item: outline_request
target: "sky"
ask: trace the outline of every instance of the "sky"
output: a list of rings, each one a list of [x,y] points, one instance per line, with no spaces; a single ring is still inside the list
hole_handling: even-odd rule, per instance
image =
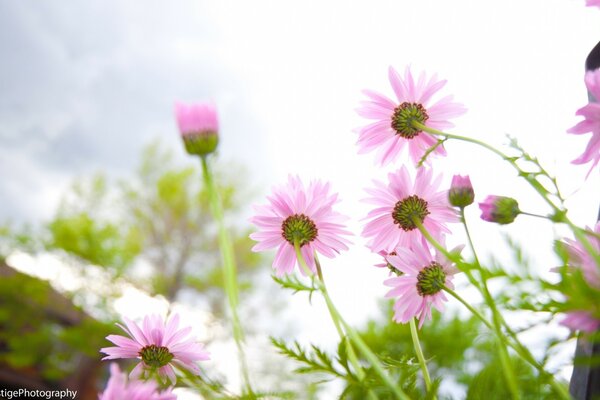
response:
[[[129,175],[137,165],[142,147],[158,138],[185,162],[194,162],[184,155],[173,117],[173,102],[215,101],[221,120],[220,159],[245,164],[260,199],[291,173],[308,179],[327,179],[340,194],[339,210],[352,217],[351,228],[357,235],[353,249],[325,266],[331,292],[350,322],[358,324],[374,313],[385,288],[381,284],[386,274],[370,269],[377,259],[367,251],[359,234],[367,210],[360,200],[365,197],[364,188],[400,166],[400,161],[383,169],[375,165],[373,154],[357,155],[356,129],[367,122],[355,113],[365,88],[393,96],[387,77],[388,65],[402,71],[405,66],[449,80],[443,91],[468,108],[467,114],[456,119],[453,131],[503,146],[512,135],[556,174],[569,200],[572,219],[583,225],[594,223],[600,198],[599,174],[585,178],[588,169],[569,164],[583,151],[588,136],[576,137],[564,132],[576,123],[575,111],[588,102],[582,77],[585,57],[600,38],[600,9],[584,7],[584,0],[515,0],[499,1],[444,0],[347,2],[343,1],[142,1],[93,0],[53,2],[0,0],[0,221],[40,223],[52,217],[61,196],[74,179],[101,170],[116,178]],[[479,201],[489,194],[514,195],[526,211],[545,213],[544,206],[507,166],[475,146],[451,142],[446,146],[449,156],[434,163],[448,185],[453,173],[470,174]],[[553,262],[546,245],[558,234],[542,221],[521,220],[506,228],[474,222],[475,241],[489,254],[499,249],[499,233],[509,233],[527,242],[540,266]],[[319,318],[305,320],[304,338],[308,340],[323,324]],[[466,215],[475,222],[480,215],[474,207]],[[295,299],[294,312],[302,310],[301,299]],[[323,337],[336,338],[332,327]]]

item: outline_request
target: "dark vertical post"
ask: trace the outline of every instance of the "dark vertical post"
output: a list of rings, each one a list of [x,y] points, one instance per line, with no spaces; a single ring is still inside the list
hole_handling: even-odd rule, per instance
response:
[[[579,400],[590,400],[600,398],[600,365],[597,364],[600,357],[600,342],[591,343],[581,336],[577,340],[577,346],[575,356],[575,363],[569,389],[574,399]],[[600,41],[591,51],[586,60],[586,71],[594,70],[600,68]],[[591,101],[600,101],[600,99],[594,99],[590,93],[587,93]],[[600,220],[600,209],[599,211],[598,220]]]

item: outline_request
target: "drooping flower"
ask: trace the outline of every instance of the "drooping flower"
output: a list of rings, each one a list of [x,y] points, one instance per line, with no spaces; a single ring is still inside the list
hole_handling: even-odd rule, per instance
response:
[[[377,150],[377,159],[380,164],[385,165],[397,159],[403,148],[407,146],[411,160],[416,164],[430,147],[436,143],[437,139],[413,125],[414,121],[438,130],[446,129],[454,126],[448,119],[462,114],[467,111],[462,105],[454,102],[452,96],[446,96],[432,104],[432,97],[446,84],[446,80],[438,80],[436,74],[427,80],[426,75],[422,72],[416,82],[408,66],[403,77],[390,65],[388,75],[392,88],[398,100],[394,101],[383,95],[369,90],[363,92],[370,100],[363,101],[357,111],[361,116],[375,121],[359,129],[359,138],[357,143],[359,147],[359,154]],[[439,146],[432,152],[436,154],[445,155],[443,147]]]
[[[570,268],[579,269],[582,273],[595,298],[600,294],[600,266],[597,261],[596,257],[600,254],[600,222],[598,222],[593,231],[589,230],[598,236],[590,235],[586,236],[590,245],[593,250],[593,254],[588,251],[582,242],[578,240],[565,239],[567,254],[568,252],[568,264]],[[561,323],[574,331],[579,330],[587,332],[594,332],[600,329],[600,305],[596,298],[588,303],[596,305],[592,309],[584,310],[574,310],[566,313],[567,316]]]
[[[442,289],[446,287],[453,289],[452,277],[459,271],[442,254],[438,253],[433,257],[428,244],[418,244],[411,248],[401,247],[396,249],[397,255],[388,256],[386,261],[403,274],[399,276],[387,279],[384,284],[393,288],[385,296],[397,298],[394,304],[394,321],[402,323],[408,322],[415,316],[419,321],[420,328],[427,319],[431,319],[431,310],[432,306],[442,312],[444,306],[443,302],[448,301]],[[461,247],[451,251],[453,252],[460,251]]]
[[[451,205],[456,207],[463,208],[473,203],[474,199],[474,191],[469,176],[454,175],[452,180],[450,189],[448,193],[449,201]]]
[[[103,348],[99,350],[107,355],[102,360],[125,358],[136,358],[140,361],[131,373],[132,377],[148,376],[156,372],[161,378],[167,378],[174,384],[176,380],[176,375],[173,367],[184,369],[196,374],[200,372],[196,362],[210,359],[209,353],[205,350],[203,345],[187,337],[191,331],[191,326],[179,330],[179,316],[176,314],[166,321],[158,315],[146,316],[141,326],[128,319],[124,318],[125,326],[116,324],[130,336],[110,335],[105,338],[117,346]]]
[[[443,234],[451,232],[446,226],[446,222],[457,222],[456,211],[449,206],[447,190],[438,190],[441,180],[441,175],[433,179],[433,171],[423,168],[418,169],[414,184],[405,166],[397,171],[388,175],[388,185],[374,180],[375,188],[365,190],[371,196],[364,201],[377,207],[366,216],[369,221],[363,230],[363,236],[370,239],[367,246],[374,252],[384,251],[390,253],[398,247],[409,247],[416,242],[422,242],[424,239],[416,224],[417,220],[438,241]]]
[[[585,164],[592,162],[589,172],[600,162],[600,103],[597,102],[600,101],[600,69],[586,72],[585,81],[587,89],[595,99],[577,111],[575,114],[581,116],[585,119],[566,131],[569,133],[578,135],[591,132],[592,135],[584,152],[576,159],[571,162],[575,164]]]
[[[176,103],[175,108],[175,113],[180,132],[182,136],[186,150],[189,154],[202,156],[214,152],[218,144],[218,132],[219,126],[216,108],[213,104],[207,103],[188,105]]]
[[[111,362],[110,369],[111,375],[103,393],[99,394],[99,400],[176,400],[177,396],[172,393],[170,389],[160,392],[158,390],[158,386],[156,382],[151,380],[147,381],[133,380],[127,380],[126,374],[120,371],[118,364]]]
[[[490,195],[479,205],[482,212],[481,217],[483,220],[500,224],[511,224],[514,220],[521,212],[515,199],[509,197]]]
[[[260,229],[249,236],[258,243],[253,247],[252,251],[263,251],[277,247],[277,251],[273,264],[277,276],[291,273],[298,262],[295,251],[294,243],[298,244],[302,255],[311,271],[316,272],[314,253],[317,252],[327,257],[332,258],[341,251],[348,249],[349,240],[343,236],[352,234],[345,229],[344,223],[348,218],[334,211],[333,206],[338,200],[337,194],[330,194],[330,184],[319,181],[312,181],[306,188],[298,177],[289,176],[287,184],[274,188],[272,196],[268,197],[269,204],[255,206],[256,215],[249,220]],[[306,272],[300,267],[301,273]]]
[[[395,274],[397,277],[403,273],[400,271],[387,261],[388,256],[394,256],[398,254],[394,251],[390,252],[389,253],[385,251],[379,251],[378,254],[383,258],[383,262],[381,263],[375,264],[376,267],[381,268],[386,268],[389,270],[389,274]]]

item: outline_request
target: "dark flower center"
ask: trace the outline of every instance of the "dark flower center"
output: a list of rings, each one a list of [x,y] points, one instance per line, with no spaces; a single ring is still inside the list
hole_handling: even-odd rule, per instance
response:
[[[154,345],[149,345],[142,348],[139,352],[139,354],[146,365],[152,368],[159,368],[164,366],[172,360],[174,356],[169,351],[168,347],[161,347]]]
[[[441,291],[445,284],[446,274],[440,264],[436,262],[432,262],[429,266],[424,267],[419,273],[417,277],[417,285],[416,285],[418,294],[422,296],[433,295]]]
[[[416,228],[415,220],[418,220],[422,223],[427,215],[431,213],[428,210],[428,202],[415,195],[412,195],[397,202],[393,209],[392,216],[395,224],[397,224],[405,231],[410,231]]]
[[[301,247],[317,238],[318,230],[314,222],[309,218],[303,214],[295,214],[285,219],[282,224],[282,235],[292,246],[296,241]]]
[[[424,107],[418,103],[412,103],[404,102],[396,107],[392,116],[391,126],[396,132],[396,134],[406,139],[411,139],[419,135],[421,130],[413,126],[413,121],[415,121],[423,124],[427,121],[429,117]]]

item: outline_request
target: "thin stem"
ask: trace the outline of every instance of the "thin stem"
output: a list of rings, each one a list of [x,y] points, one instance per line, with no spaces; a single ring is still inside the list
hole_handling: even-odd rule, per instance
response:
[[[425,125],[416,121],[413,121],[413,126],[424,131],[434,135],[441,136],[447,139],[453,139],[472,143],[485,148],[490,151],[496,154],[508,162],[518,171],[520,176],[527,180],[530,184],[552,208],[557,213],[561,213],[563,210],[554,204],[546,195],[544,188],[529,174],[522,170],[516,162],[515,157],[510,157],[504,153],[498,150],[494,147],[482,141],[472,138],[464,136],[452,134],[428,127]]]
[[[415,318],[411,318],[409,322],[410,326],[410,330],[413,344],[415,352],[421,368],[427,391],[427,392],[431,392],[431,380],[430,376],[420,343],[418,335],[417,326],[416,328]]]
[[[325,286],[320,265],[316,257],[315,262],[319,279],[317,282],[317,287],[323,296],[325,300],[332,319],[337,329],[341,339],[345,341],[346,339],[344,332],[349,336],[351,341],[363,354],[370,363],[380,377],[392,391],[398,400],[411,400],[391,379],[384,369],[377,357],[364,342],[351,326],[347,324],[335,306],[329,295]],[[299,242],[295,241],[294,247],[298,261],[305,274],[310,275],[312,274],[300,250]],[[357,370],[357,375],[365,376],[363,371],[354,354],[354,363],[350,355],[350,350],[353,354],[352,346],[348,346],[348,356],[355,369]],[[369,390],[369,396],[377,398],[375,393]]]
[[[501,332],[497,331],[491,323],[478,311],[466,302],[451,289],[444,287],[443,289],[453,296],[476,316],[491,330],[495,332],[499,340],[514,349],[518,355],[537,369],[541,375],[545,375],[556,392],[565,400],[570,400],[570,396],[563,386],[558,383],[551,374],[546,371],[520,342],[514,333],[511,337],[515,342],[509,341]],[[420,220],[414,218],[414,222],[427,241],[444,254],[448,259],[458,263],[461,262],[460,257],[449,252],[434,239],[424,227]]]
[[[472,283],[479,289],[491,311],[493,316],[494,328],[497,338],[499,355],[503,369],[504,375],[513,398],[517,399],[520,397],[519,394],[516,376],[511,364],[508,352],[505,345],[499,338],[502,334],[501,325],[508,327],[496,306],[493,298],[487,286],[487,282],[474,245],[467,223],[463,206],[460,210],[460,217],[472,252],[482,281],[480,286],[468,270],[467,276]]]
[[[549,216],[546,216],[538,214],[526,212],[520,210],[519,213],[520,214],[526,215],[534,217],[543,219],[552,220]]]
[[[230,308],[234,339],[236,343],[244,387],[244,391],[250,395],[254,393],[251,386],[246,359],[243,347],[243,333],[237,309],[239,295],[239,291],[237,283],[237,270],[235,260],[235,255],[232,242],[224,222],[223,210],[222,205],[218,191],[215,185],[211,171],[208,165],[206,156],[202,156],[201,159],[204,181],[207,190],[209,195],[209,200],[213,215],[218,225],[218,238],[221,257],[223,264],[224,284]]]
[[[566,389],[555,380],[553,376],[544,369],[531,354],[520,342],[516,344],[508,340],[504,335],[498,338],[504,343],[512,348],[526,361],[538,370],[540,374],[546,376],[551,386],[560,397],[565,400],[572,400]],[[494,330],[493,325],[480,313],[451,289],[445,286],[444,285],[443,289],[462,304],[485,324],[490,330]]]
[[[550,206],[553,210],[554,214],[550,219],[557,222],[562,222],[568,225],[577,238],[594,259],[597,265],[600,270],[600,254],[593,247],[587,238],[582,232],[584,230],[578,227],[567,217],[565,208],[558,206],[547,196],[548,192],[537,180],[534,174],[528,173],[519,167],[516,161],[518,157],[510,157],[487,143],[469,137],[447,133],[439,130],[434,129],[416,121],[413,121],[413,126],[433,135],[441,136],[446,139],[454,139],[467,142],[472,143],[487,149],[496,154],[511,164],[517,171],[519,175],[529,183],[532,187]],[[550,180],[555,184],[555,179]],[[540,166],[541,170],[546,171]],[[558,196],[561,201],[562,197]]]

